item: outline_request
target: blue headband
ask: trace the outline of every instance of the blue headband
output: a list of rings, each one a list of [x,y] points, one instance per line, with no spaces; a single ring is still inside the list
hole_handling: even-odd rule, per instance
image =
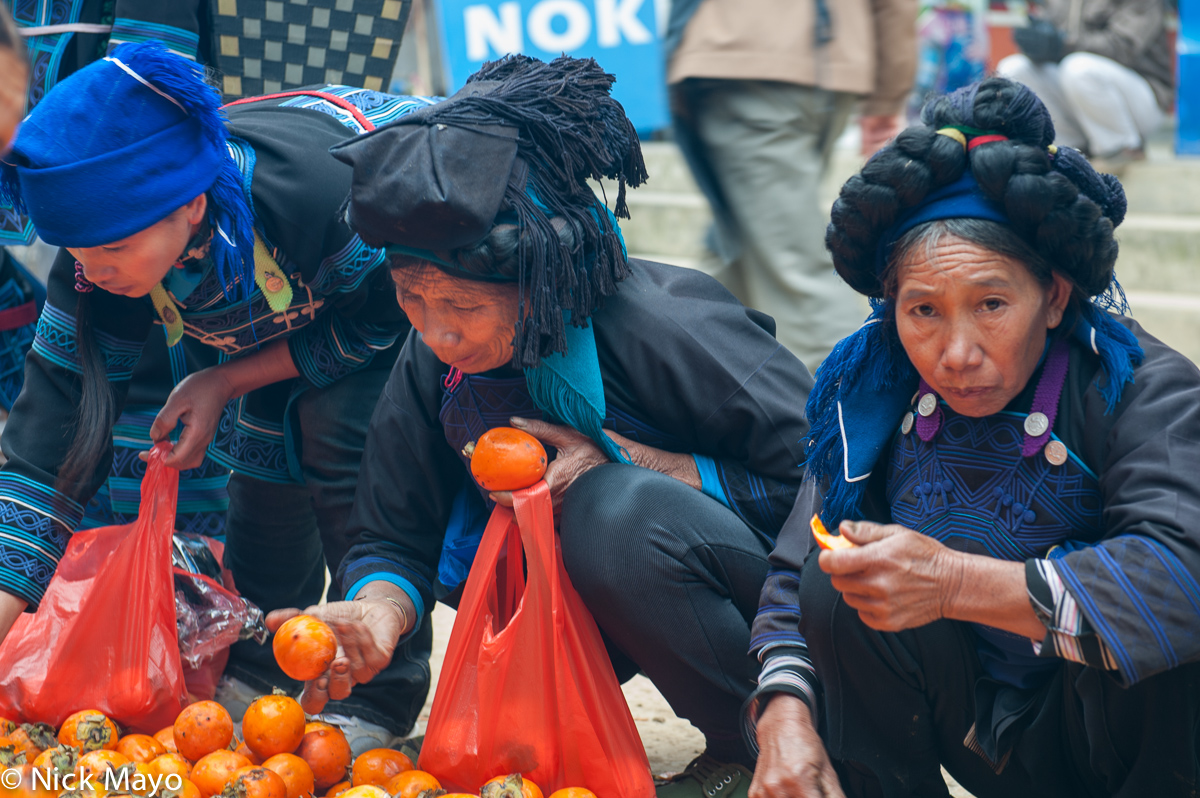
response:
[[[937,220],[956,218],[971,218],[988,220],[1008,225],[1009,219],[1000,205],[985,196],[970,170],[966,169],[959,179],[930,193],[922,203],[902,214],[895,224],[882,234],[877,245],[876,258],[876,274],[881,275],[886,268],[889,257],[894,246],[907,232],[924,223]]]

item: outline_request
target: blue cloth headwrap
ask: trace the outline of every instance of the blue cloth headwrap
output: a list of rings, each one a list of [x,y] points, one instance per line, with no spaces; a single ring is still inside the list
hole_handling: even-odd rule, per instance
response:
[[[820,367],[805,409],[811,424],[806,460],[807,478],[827,483],[821,513],[822,520],[831,530],[844,519],[862,519],[861,504],[869,478],[911,402],[919,378],[898,337],[891,300],[872,300],[873,311],[861,328],[838,343]],[[1133,381],[1133,369],[1145,356],[1134,335],[1105,310],[1129,312],[1115,277],[1108,291],[1083,305],[1075,318],[1064,319],[1063,327],[1100,358],[1102,369],[1096,383],[1110,413],[1115,409],[1125,384]],[[1007,224],[1009,220],[998,204],[985,197],[968,169],[960,179],[929,194],[925,202],[901,216],[881,237],[876,254],[876,271],[881,274],[896,242],[909,231],[926,222],[954,218],[979,218]]]
[[[209,193],[209,217],[215,231],[212,256],[226,293],[248,296],[253,287],[253,219],[242,188],[242,175],[225,147],[228,137],[217,91],[206,84],[201,67],[154,42],[120,45],[108,58],[93,62],[60,83],[37,105],[22,125],[11,152],[4,156],[0,195],[28,214],[42,239],[55,246],[85,248],[113,243],[149,228],[201,194]]]
[[[1007,224],[1009,220],[1002,207],[997,203],[985,196],[970,170],[964,170],[962,176],[957,180],[930,193],[924,202],[901,215],[895,224],[881,235],[876,252],[876,274],[883,274],[892,249],[898,240],[911,230],[924,223],[940,219],[957,218],[967,218],[982,219]]]

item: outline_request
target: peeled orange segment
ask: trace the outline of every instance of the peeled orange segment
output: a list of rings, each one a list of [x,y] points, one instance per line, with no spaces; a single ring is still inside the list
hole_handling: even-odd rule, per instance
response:
[[[810,521],[810,527],[815,539],[821,548],[829,550],[856,548],[855,544],[845,537],[841,535],[834,535],[828,532],[817,514],[815,514]]]

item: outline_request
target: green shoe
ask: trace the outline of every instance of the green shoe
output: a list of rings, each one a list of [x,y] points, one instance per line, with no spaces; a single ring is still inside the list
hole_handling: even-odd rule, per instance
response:
[[[746,798],[754,774],[742,765],[731,763],[722,763],[707,754],[701,754],[688,765],[683,772],[656,788],[657,798]]]

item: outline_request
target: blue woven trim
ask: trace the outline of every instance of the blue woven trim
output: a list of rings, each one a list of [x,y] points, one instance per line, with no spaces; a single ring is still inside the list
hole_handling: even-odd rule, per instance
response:
[[[289,338],[288,345],[294,362],[302,377],[315,387],[326,387],[347,375],[364,367],[374,358],[377,348],[369,345],[361,336],[354,322],[346,320],[338,313],[331,311],[325,313],[314,323],[307,326]]]
[[[727,507],[732,507],[720,479],[715,460],[708,456],[693,454],[693,458],[696,464],[701,480],[701,489],[704,494],[718,501]]]
[[[195,61],[199,43],[199,34],[169,25],[122,17],[117,17],[114,21],[108,47],[109,53],[120,44],[128,42],[139,43],[155,40],[162,42],[167,48],[179,55]]]
[[[369,247],[356,235],[338,252],[323,260],[311,285],[315,292],[322,295],[337,293],[349,293],[355,291],[372,272],[386,264],[387,255],[385,250]]]
[[[39,355],[53,364],[78,375],[82,373],[79,361],[74,316],[57,308],[47,301],[38,322],[32,348]],[[95,332],[96,342],[105,361],[105,370],[110,381],[123,381],[131,379],[133,370],[140,358],[144,343],[119,339],[107,333]]]
[[[83,515],[83,507],[79,503],[41,483],[17,473],[6,471],[0,473],[0,502],[7,500],[22,504],[54,519],[64,526],[68,532],[74,529]]]
[[[397,641],[398,645],[406,641],[420,629],[425,613],[424,603],[419,592],[413,584],[402,577],[391,573],[383,572],[372,575],[368,575],[357,581],[346,593],[346,600],[350,601],[354,599],[363,586],[370,582],[377,581],[384,581],[400,587],[412,601],[416,610],[416,615],[412,628]]]

